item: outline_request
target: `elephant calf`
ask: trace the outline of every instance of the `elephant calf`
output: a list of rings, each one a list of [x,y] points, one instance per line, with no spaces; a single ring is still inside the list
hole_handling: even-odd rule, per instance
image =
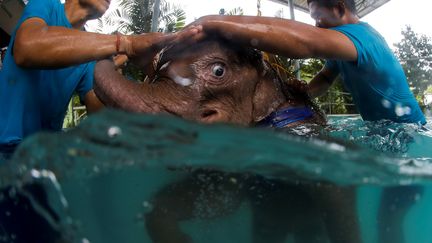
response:
[[[113,62],[101,61],[97,64],[95,72],[95,92],[105,105],[133,112],[150,113],[168,113],[190,120],[207,123],[223,122],[246,126],[261,126],[279,128],[290,127],[306,123],[324,125],[326,121],[324,116],[304,93],[300,93],[283,81],[258,51],[234,45],[222,39],[209,38],[189,47],[176,46],[165,49],[155,57],[151,68],[147,68],[147,80],[142,83],[131,82],[114,70]],[[245,199],[250,201],[253,213],[254,242],[283,242],[288,232],[294,233],[296,242],[323,242],[318,233],[326,230],[332,242],[360,242],[353,199],[350,193],[331,185],[318,187],[311,185],[292,185],[285,182],[265,179],[255,175],[231,174],[208,170],[198,170],[185,179],[166,187],[157,193],[153,201],[154,209],[146,217],[146,225],[149,233],[154,242],[191,242],[191,238],[180,230],[178,222],[196,217],[208,218],[219,217],[235,210]],[[211,213],[197,212],[197,205],[199,200],[206,202],[205,206]],[[229,195],[229,203],[224,202],[223,195]]]

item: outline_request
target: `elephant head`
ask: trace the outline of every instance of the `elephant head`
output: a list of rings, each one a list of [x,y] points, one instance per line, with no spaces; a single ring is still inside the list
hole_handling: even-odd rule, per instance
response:
[[[238,46],[218,38],[208,38],[190,46],[174,46],[166,48],[155,57],[151,68],[143,68],[148,72],[145,82],[139,83],[130,81],[118,73],[114,71],[113,64],[108,61],[100,61],[97,65],[95,71],[95,92],[105,105],[133,112],[150,113],[169,113],[190,120],[208,123],[221,122],[249,126],[254,125],[274,111],[282,107],[297,106],[312,106],[312,102],[302,94],[297,94],[278,76],[269,63],[264,61],[261,53],[253,49]],[[326,120],[316,111],[311,121],[315,123]]]

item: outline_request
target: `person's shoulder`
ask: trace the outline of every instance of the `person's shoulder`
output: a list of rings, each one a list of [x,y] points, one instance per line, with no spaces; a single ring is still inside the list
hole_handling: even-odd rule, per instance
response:
[[[361,22],[347,24],[341,25],[334,27],[333,27],[330,29],[337,30],[358,30],[373,29],[368,23],[360,21]]]
[[[43,5],[48,6],[46,5],[62,4],[60,0],[29,0],[27,5]]]
[[[378,31],[375,30],[372,26],[365,22],[359,21],[361,22],[355,23],[342,25],[332,28],[334,30],[347,34],[356,38],[366,40],[371,38],[373,39],[380,38],[381,40],[381,36]]]

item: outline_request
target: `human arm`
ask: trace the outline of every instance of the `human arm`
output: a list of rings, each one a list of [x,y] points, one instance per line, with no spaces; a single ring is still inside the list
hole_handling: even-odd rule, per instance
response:
[[[85,94],[84,100],[84,104],[86,107],[87,113],[91,114],[96,112],[104,108],[104,106],[103,104],[96,95],[93,89],[91,90]]]
[[[307,86],[307,91],[309,95],[311,98],[315,98],[320,96],[324,94],[330,87],[331,86],[338,75],[338,73],[333,72],[333,71],[326,67],[324,67],[311,81]]]
[[[21,24],[17,31],[13,49],[13,55],[16,62],[19,66],[30,68],[60,68],[106,58],[116,54],[125,54],[129,57],[141,56],[143,54],[156,52],[165,46],[175,41],[181,41],[181,38],[186,38],[188,34],[193,35],[198,32],[193,29],[189,32],[184,33],[180,36],[176,34],[170,34],[152,33],[140,35],[127,36],[123,35],[108,35],[86,32],[70,28],[55,26],[48,26],[44,20],[40,18],[34,17],[28,19]]]
[[[357,51],[351,40],[346,36],[338,31],[316,27],[295,21],[277,18],[246,16],[207,16],[201,18],[194,23],[194,25],[202,25],[204,33],[220,35],[232,41],[268,52],[277,54],[292,58],[320,58],[338,60],[357,61]]]

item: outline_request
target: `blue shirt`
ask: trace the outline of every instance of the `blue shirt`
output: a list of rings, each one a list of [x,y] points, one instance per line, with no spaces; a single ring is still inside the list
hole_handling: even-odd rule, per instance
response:
[[[74,92],[78,92],[82,101],[87,92],[91,90],[93,85],[93,73],[95,62],[88,63],[67,68],[46,70],[34,69],[27,69],[17,66],[12,55],[14,42],[16,33],[14,32],[11,37],[11,41],[3,64],[3,68],[0,72],[0,151],[2,146],[8,146],[18,144],[22,139],[31,134],[43,130],[58,131],[62,129],[63,120],[70,100]],[[57,0],[30,0],[23,13],[17,27],[23,22],[29,18],[35,17],[43,19],[49,26],[60,26],[71,28],[72,27],[65,14],[64,5]],[[45,50],[39,50],[41,54]]]
[[[407,80],[402,67],[382,36],[367,23],[359,22],[361,23],[344,25],[331,28],[344,34],[352,41],[356,48],[358,57],[356,62],[327,60],[326,67],[335,73],[340,73],[346,87],[351,94],[358,110],[364,120],[374,121],[384,119],[402,123],[417,123],[426,124],[425,118],[414,96],[409,88]]]

